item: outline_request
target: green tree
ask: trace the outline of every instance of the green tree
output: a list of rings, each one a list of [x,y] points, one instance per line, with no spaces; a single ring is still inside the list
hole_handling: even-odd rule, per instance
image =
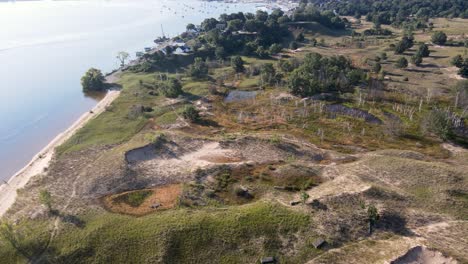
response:
[[[120,62],[120,66],[122,67],[126,64],[125,63],[129,57],[130,56],[128,52],[122,51],[118,52],[118,53],[116,57],[119,61]]]
[[[302,32],[300,33],[296,36],[295,40],[299,42],[303,42],[305,39],[304,35]]]
[[[396,61],[395,65],[396,67],[402,69],[407,67],[408,65],[408,61],[405,57],[401,57]]]
[[[183,112],[182,111],[183,118],[190,121],[190,122],[194,122],[194,123],[199,121],[200,119],[199,111],[193,106],[191,105],[187,106],[186,106]]]
[[[404,44],[400,41],[401,42],[398,42],[395,46],[394,50],[395,54],[402,54],[404,53],[406,49]]]
[[[420,66],[423,60],[423,58],[421,54],[417,53],[411,57],[411,59],[412,63],[416,65],[416,66]]]
[[[282,46],[279,44],[275,43],[271,45],[269,49],[270,54],[277,54],[281,52],[282,50]]]
[[[194,24],[190,23],[186,26],[186,29],[187,31],[191,30],[195,30],[196,28],[196,26]]]
[[[217,47],[215,51],[215,57],[219,60],[225,59],[227,55],[224,48],[222,47]]]
[[[369,225],[369,234],[372,234],[373,230],[373,228],[380,218],[377,208],[373,205],[372,204],[368,206],[367,213]]]
[[[430,55],[430,51],[428,45],[424,44],[421,44],[418,49],[417,53],[421,54],[422,57],[428,57]]]
[[[433,109],[423,118],[422,123],[422,129],[425,134],[430,134],[438,136],[440,139],[445,140],[449,139],[452,133],[452,125],[450,120],[446,112],[442,110],[438,109]]]
[[[273,84],[275,80],[276,71],[272,64],[270,63],[266,63],[262,65],[260,69],[261,79],[262,83],[267,84]]]
[[[294,50],[298,49],[298,45],[297,42],[294,41],[289,44],[289,49]]]
[[[434,32],[431,38],[432,42],[439,45],[443,45],[445,44],[447,40],[447,36],[444,32],[440,31],[435,31],[437,32]]]
[[[162,94],[167,97],[170,98],[175,98],[182,94],[183,93],[182,86],[182,85],[178,79],[170,78],[165,81],[161,82],[158,87]]]
[[[458,73],[461,77],[466,78],[468,78],[468,65],[464,65],[459,69]]]
[[[382,68],[381,64],[377,62],[375,62],[372,67],[372,71],[375,73],[379,73]]]
[[[306,191],[302,191],[301,194],[301,200],[303,204],[306,204],[307,200],[311,197],[310,196]]]
[[[451,60],[451,64],[458,68],[461,68],[463,66],[464,62],[463,57],[461,55],[458,55],[454,56]]]
[[[239,73],[244,72],[245,68],[244,67],[244,63],[243,59],[239,56],[236,56],[231,59],[231,65],[234,69],[236,73]]]
[[[105,79],[101,71],[99,70],[94,68],[90,68],[81,79],[81,84],[84,92],[93,91],[102,91],[106,88],[104,83]]]
[[[189,75],[192,77],[199,79],[206,77],[208,73],[208,67],[203,59],[199,57],[195,58],[194,62],[189,68]]]

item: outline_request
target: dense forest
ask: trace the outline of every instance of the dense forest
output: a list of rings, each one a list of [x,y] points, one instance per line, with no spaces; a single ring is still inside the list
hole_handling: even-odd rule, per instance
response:
[[[355,16],[357,17],[363,15],[368,16],[369,19],[378,21],[383,24],[400,24],[405,21],[410,17],[422,18],[437,17],[455,17],[468,18],[468,1],[464,0],[376,0],[347,0],[343,1],[339,0],[311,0],[311,2],[317,5],[323,10],[333,10],[341,15]]]

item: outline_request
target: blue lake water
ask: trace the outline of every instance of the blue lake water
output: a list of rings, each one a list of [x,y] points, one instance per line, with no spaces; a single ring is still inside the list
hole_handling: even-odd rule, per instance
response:
[[[198,24],[206,17],[217,17],[221,14],[241,11],[246,12],[255,12],[256,8],[255,4],[229,4],[213,2],[161,0],[93,0],[89,1],[32,1],[0,2],[0,80],[0,180],[6,180],[26,164],[59,133],[63,131],[85,112],[92,108],[96,103],[96,99],[86,97],[81,93],[80,78],[88,68],[95,67],[107,72],[117,67],[119,62],[114,58],[118,51],[127,51],[134,57],[135,52],[152,45],[155,38],[161,35],[161,23],[167,36],[174,36],[183,31],[188,23]]]

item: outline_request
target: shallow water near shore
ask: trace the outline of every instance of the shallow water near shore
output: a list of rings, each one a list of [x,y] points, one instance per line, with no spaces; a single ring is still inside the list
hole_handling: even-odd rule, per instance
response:
[[[153,39],[162,35],[161,24],[166,35],[173,36],[183,31],[188,23],[198,24],[206,17],[217,17],[221,14],[241,11],[246,12],[253,12],[257,9],[255,4],[228,4],[215,2],[187,1],[114,0],[106,1],[97,0],[93,1],[34,1],[0,2],[0,68],[0,180],[7,180],[30,161],[32,157],[85,112],[91,109],[101,97],[86,97],[81,91],[80,78],[88,68],[95,67],[107,72],[119,66],[115,57],[117,52],[123,50],[129,52],[134,59],[136,51],[143,51],[145,47],[154,46]]]

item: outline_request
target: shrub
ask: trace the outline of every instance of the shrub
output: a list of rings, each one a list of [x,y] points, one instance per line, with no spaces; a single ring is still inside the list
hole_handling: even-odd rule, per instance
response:
[[[424,134],[432,134],[437,136],[443,140],[447,140],[451,135],[452,127],[450,120],[446,112],[439,109],[434,109],[427,114],[423,119],[422,127]]]
[[[432,42],[439,45],[444,45],[447,41],[447,36],[444,32],[438,31],[436,32],[434,32],[431,38]]]
[[[200,119],[199,111],[193,106],[191,104],[190,106],[186,106],[182,114],[184,119],[188,120],[191,122],[198,122]]]
[[[294,50],[298,49],[298,45],[297,42],[294,41],[289,44],[289,48],[292,50]]]
[[[416,66],[420,66],[423,60],[422,56],[420,56],[422,55],[418,53],[414,55],[411,58],[412,63],[416,65]]]
[[[430,55],[430,51],[427,45],[425,44],[421,44],[418,49],[417,53],[418,53],[423,57],[428,57]]]
[[[179,80],[175,79],[168,79],[168,80],[161,83],[160,82],[159,89],[160,89],[162,94],[167,97],[170,98],[175,98],[182,94],[183,93],[182,86],[182,85]]]
[[[231,59],[231,65],[234,69],[236,73],[240,73],[244,71],[245,70],[244,66],[244,62],[242,58],[240,56],[236,56]]]
[[[451,64],[456,67],[459,68],[461,68],[463,66],[464,62],[463,57],[461,55],[458,55],[454,56],[451,60]]]
[[[208,73],[208,67],[205,62],[202,58],[196,57],[198,58],[195,58],[194,62],[189,68],[189,76],[193,77],[198,79],[206,77],[206,76]]]
[[[408,66],[408,62],[406,58],[405,57],[401,57],[396,61],[395,65],[396,67],[402,69],[402,68],[406,68]]]

